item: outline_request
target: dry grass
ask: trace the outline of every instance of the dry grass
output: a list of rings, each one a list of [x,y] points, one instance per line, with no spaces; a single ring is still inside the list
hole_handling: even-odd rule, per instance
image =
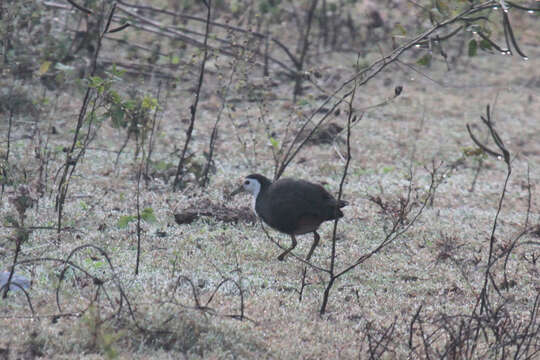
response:
[[[113,300],[109,304],[104,297],[81,316],[57,316],[55,291],[63,265],[44,260],[17,267],[17,272],[33,280],[29,295],[38,318],[32,318],[23,294],[13,293],[0,303],[0,348],[20,357],[153,359],[194,358],[359,359],[368,357],[368,332],[375,337],[395,322],[388,358],[407,358],[410,321],[421,304],[423,319],[435,318],[439,314],[470,314],[480,293],[488,254],[489,237],[506,172],[504,162],[485,158],[473,192],[469,191],[476,171],[477,157],[464,157],[464,150],[474,147],[464,125],[478,122],[487,103],[494,104],[496,126],[513,156],[513,172],[496,235],[496,254],[523,229],[527,207],[527,170],[529,166],[532,197],[529,224],[539,224],[538,184],[540,177],[539,113],[540,51],[533,32],[525,46],[529,61],[513,57],[481,55],[447,72],[444,64],[434,63],[427,73],[444,87],[403,67],[394,67],[359,89],[355,106],[362,109],[391,97],[396,85],[404,85],[404,94],[384,107],[370,109],[352,129],[352,161],[343,196],[350,202],[338,229],[338,263],[341,267],[377,246],[384,234],[385,219],[369,198],[377,195],[396,202],[408,187],[407,173],[412,160],[416,188],[425,189],[430,181],[425,169],[434,159],[448,164],[463,159],[437,190],[434,202],[403,237],[339,280],[332,291],[327,315],[318,315],[327,274],[309,269],[302,302],[297,301],[303,265],[291,258],[277,262],[280,250],[267,239],[259,224],[221,222],[205,216],[190,224],[175,225],[174,214],[205,201],[240,208],[252,200],[243,196],[231,200],[225,196],[246,173],[258,172],[272,176],[274,163],[264,120],[278,142],[287,141],[284,134],[297,126],[301,118],[318,107],[313,85],[306,92],[304,105],[290,103],[291,83],[277,80],[272,86],[247,64],[237,72],[230,98],[239,100],[224,115],[216,145],[215,166],[208,189],[201,189],[191,182],[180,192],[171,193],[170,174],[162,170],[140,194],[141,209],[152,208],[156,222],[142,222],[142,255],[139,276],[134,275],[137,238],[135,221],[119,228],[120,217],[136,214],[137,168],[132,141],[121,156],[117,174],[114,165],[117,151],[126,134],[105,123],[76,169],[64,208],[64,225],[71,229],[58,234],[52,229],[35,229],[23,246],[22,259],[64,258],[79,245],[92,244],[106,251],[114,265],[114,276],[129,300],[135,318],[128,313],[125,300],[120,315],[112,321],[121,297],[112,281],[104,287]],[[74,91],[47,95],[56,97],[54,109],[36,124],[42,133],[21,120],[14,123],[11,160],[20,179],[35,188],[40,161],[34,155],[46,139],[51,152],[46,188],[37,205],[27,211],[26,226],[53,226],[56,220],[54,176],[64,160],[61,148],[69,144],[82,95]],[[539,256],[538,234],[528,233],[510,256],[507,269],[511,282],[504,292],[513,319],[526,318],[540,289],[538,264],[529,260]],[[153,159],[175,167],[187,125],[180,120],[189,117],[190,91],[172,89],[163,102],[164,110],[159,116]],[[323,183],[333,192],[337,191],[343,167],[343,143],[306,146],[284,175]],[[215,92],[225,83],[229,58],[212,58],[212,64],[226,74],[211,72],[204,85],[192,146],[194,162],[204,163],[209,136],[221,103]],[[96,285],[80,274],[69,272],[59,292],[66,313],[86,309]],[[326,69],[317,84],[330,90],[353,73],[354,56],[336,54],[315,58],[312,67]],[[89,250],[76,254],[73,261],[100,278],[113,278],[113,273],[97,252]],[[193,291],[185,280],[175,289],[180,274],[192,280],[202,304],[206,304],[217,285],[226,277],[241,285],[242,293],[229,282],[219,289],[206,312],[194,309]],[[0,271],[11,266],[13,251],[10,227],[0,228]],[[321,267],[329,264],[331,226],[327,224],[321,228],[321,245],[314,253],[313,262]],[[17,186],[7,186],[1,202],[0,217],[15,211],[7,199],[15,194]],[[259,89],[265,101],[246,102],[248,89]],[[302,236],[295,253],[305,256],[311,243]],[[239,313],[241,294],[247,320],[239,321],[226,316]],[[496,285],[504,284],[500,262],[494,270]],[[345,107],[331,121],[345,123]],[[152,94],[156,83],[148,82],[142,87]],[[270,233],[288,245],[288,236]],[[50,124],[58,130],[57,135],[48,131]],[[378,57],[376,48],[369,56]]]

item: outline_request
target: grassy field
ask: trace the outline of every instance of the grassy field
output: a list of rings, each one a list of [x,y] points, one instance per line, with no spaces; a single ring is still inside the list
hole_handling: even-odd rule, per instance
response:
[[[448,40],[448,63],[435,50],[428,66],[416,62],[430,51],[413,47],[358,89],[352,105],[343,100],[325,121],[343,129],[328,142],[310,141],[301,149],[282,175],[320,183],[336,197],[345,167],[348,114],[352,108],[358,119],[350,129],[350,161],[341,196],[349,202],[337,227],[335,264],[338,272],[378,247],[399,219],[398,230],[390,243],[334,282],[324,315],[320,311],[329,273],[318,269],[330,267],[333,223],[322,224],[321,241],[308,267],[292,255],[281,262],[276,259],[282,250],[267,237],[288,246],[290,238],[266,227],[268,236],[250,211],[252,199],[245,195],[227,196],[250,172],[273,176],[281,147],[290,145],[303,123],[315,112],[310,129],[346,91],[338,93],[324,110],[318,108],[332,93],[353,76],[394,49],[390,36],[378,28],[371,37],[338,44],[354,50],[333,50],[316,40],[317,26],[304,68],[303,92],[293,101],[294,83],[275,62],[270,64],[270,76],[262,76],[263,59],[246,50],[230,57],[216,51],[210,51],[179,191],[171,189],[187,135],[203,53],[159,37],[160,49],[153,34],[133,26],[104,38],[95,75],[107,81],[100,93],[95,91],[84,121],[73,154],[69,152],[88,84],[75,79],[47,86],[43,77],[54,70],[37,62],[29,79],[2,80],[2,173],[0,271],[10,271],[17,252],[16,273],[32,280],[27,293],[12,291],[0,301],[0,358],[239,359],[327,359],[506,358],[533,359],[540,356],[539,282],[540,208],[537,200],[540,175],[540,25],[537,15],[512,9],[511,18],[517,43],[529,59],[479,51],[474,57],[467,54],[471,33]],[[403,5],[379,10],[389,29],[402,22],[408,32],[398,43],[430,27],[417,8]],[[508,167],[504,160],[480,152],[466,130],[469,123],[477,139],[501,154],[481,119],[490,103],[494,126],[510,155],[512,172],[505,187]],[[284,11],[282,20],[268,23],[273,35],[293,50],[298,36],[292,30],[295,17]],[[67,154],[74,155],[81,154],[69,178],[59,233],[56,203]],[[64,8],[41,8],[58,34],[63,26],[81,27]],[[236,17],[230,7],[221,4],[215,11],[215,22],[247,27],[247,11]],[[136,58],[111,37],[153,48],[157,59]],[[251,39],[214,27],[215,35],[255,48]],[[207,187],[201,186],[213,129],[217,130]],[[303,235],[293,254],[304,259],[311,244],[311,235]],[[490,252],[492,256],[485,297],[491,301],[482,313],[479,308]],[[369,1],[348,7],[354,18],[362,19],[369,10]],[[493,17],[494,41],[505,44],[496,12]],[[203,5],[191,7],[186,13],[206,17]],[[108,64],[121,61],[125,73],[116,75]],[[204,25],[186,20],[183,25],[204,33]],[[158,55],[180,47],[181,57]],[[145,70],[127,64],[138,64],[154,70],[139,76]],[[111,102],[113,89],[123,101]],[[139,239],[140,265],[135,275]],[[307,6],[298,6],[299,14],[309,11]],[[397,86],[404,87],[399,97],[394,95]],[[126,117],[111,115],[113,107]],[[148,2],[161,9],[165,2]],[[287,59],[273,48],[279,60]],[[128,124],[115,126],[114,119]],[[481,328],[479,337],[471,330]]]

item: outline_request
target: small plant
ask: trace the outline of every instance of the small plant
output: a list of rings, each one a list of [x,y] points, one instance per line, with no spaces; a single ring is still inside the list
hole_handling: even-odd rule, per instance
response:
[[[26,213],[28,209],[32,208],[37,199],[36,195],[32,193],[30,188],[26,185],[20,185],[15,194],[9,198],[9,201],[15,208],[17,216],[10,215],[6,216],[5,221],[7,224],[13,228],[13,232],[10,238],[15,244],[15,250],[12,264],[7,282],[4,288],[2,298],[6,298],[10,289],[11,280],[12,280],[19,255],[20,254],[22,245],[29,239],[30,233],[29,228],[25,225]]]
[[[144,220],[149,223],[153,223],[157,222],[157,219],[152,208],[146,208],[141,211],[140,216],[141,219]],[[121,228],[126,228],[130,222],[138,220],[136,215],[126,215],[121,217],[120,218],[117,223],[117,227],[123,229]]]
[[[153,111],[156,111],[158,107],[157,99],[147,95],[139,96],[135,90],[129,92],[128,97],[124,98],[117,92],[109,88],[106,97],[108,103],[105,115],[110,118],[114,128],[122,128],[127,130],[126,139],[118,151],[116,162],[116,166],[118,165],[119,157],[129,141],[130,138],[134,137],[136,143],[134,159],[138,158],[140,152],[144,151],[144,147],[153,129],[153,124],[151,115]]]
[[[121,26],[115,29],[111,29],[110,27],[116,8],[116,2],[107,11],[104,6],[98,17],[91,19],[97,22],[96,28],[98,34],[95,48],[93,54],[90,72],[85,93],[75,127],[74,134],[71,146],[66,149],[65,161],[61,169],[61,175],[58,184],[55,205],[55,209],[57,212],[57,231],[59,235],[62,228],[62,220],[64,205],[69,188],[70,181],[75,171],[77,164],[83,157],[89,144],[93,141],[97,133],[102,117],[100,117],[100,109],[104,104],[106,92],[110,82],[105,81],[96,75],[97,69],[97,62],[101,48],[102,41],[108,32],[118,32],[127,26]],[[90,10],[77,5],[78,9],[89,14],[94,13]]]
[[[125,330],[118,331],[113,328],[110,323],[102,318],[98,307],[93,305],[85,313],[82,318],[81,327],[79,330],[82,333],[79,335],[87,339],[87,346],[89,350],[101,353],[108,359],[116,359],[118,356],[118,352],[116,344],[125,336]]]

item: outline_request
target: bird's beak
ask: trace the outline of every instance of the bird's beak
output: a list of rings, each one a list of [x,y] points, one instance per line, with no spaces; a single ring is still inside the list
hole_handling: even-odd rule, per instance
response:
[[[244,189],[243,185],[240,185],[239,187],[232,192],[231,192],[229,196],[231,197],[238,194],[242,192],[246,190]]]

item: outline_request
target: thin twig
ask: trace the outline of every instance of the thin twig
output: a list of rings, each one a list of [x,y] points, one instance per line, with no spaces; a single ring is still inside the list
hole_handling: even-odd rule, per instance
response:
[[[195,93],[195,99],[190,108],[191,115],[190,124],[187,131],[187,134],[183,149],[179,160],[173,184],[173,191],[177,191],[185,174],[184,168],[184,164],[186,157],[186,153],[191,139],[196,118],[196,113],[200,94],[203,83],[206,63],[208,58],[208,51],[207,44],[210,31],[211,9],[211,0],[204,4],[207,6],[207,18],[204,42],[204,53],[199,75],[199,79]]]
[[[293,102],[296,102],[296,97],[301,94],[302,90],[302,82],[303,76],[302,72],[305,60],[310,43],[310,38],[309,40],[313,20],[313,16],[317,7],[318,0],[312,0],[311,5],[306,15],[306,21],[305,25],[306,29],[303,35],[303,40],[302,47],[299,58],[298,62],[296,64],[296,72],[295,81],[296,79],[293,95]]]
[[[62,228],[62,219],[64,204],[67,194],[71,176],[75,170],[77,163],[84,153],[90,139],[91,121],[88,126],[88,133],[80,151],[74,156],[75,150],[80,141],[79,134],[86,118],[87,108],[91,101],[91,94],[95,91],[88,85],[79,113],[71,146],[67,152],[65,161],[62,167],[63,173],[61,178],[58,184],[57,193],[55,204],[55,209],[58,213],[57,220],[57,231],[59,235]],[[93,55],[91,63],[91,69],[90,76],[94,76],[97,68],[97,59],[99,55],[103,39],[109,28],[116,8],[116,3],[114,3],[109,13],[103,30],[98,37],[96,48]],[[100,29],[103,21],[103,16],[98,17],[98,29]],[[93,103],[93,112],[97,105],[95,100]]]
[[[137,173],[137,184],[136,199],[137,221],[137,227],[136,225],[137,233],[137,249],[136,260],[135,275],[138,275],[139,271],[139,267],[141,250],[141,223],[140,200],[140,180],[142,175],[142,171],[144,160],[144,156],[140,162]]]
[[[435,25],[421,34],[410,40],[403,45],[393,50],[390,54],[379,59],[341,84],[317,109],[315,109],[302,125],[299,132],[288,148],[279,167],[275,170],[274,181],[280,178],[288,166],[313,134],[328,117],[343,101],[343,100],[351,95],[352,90],[347,90],[343,96],[337,97],[341,92],[352,84],[357,81],[357,86],[360,87],[364,85],[380,73],[388,66],[396,61],[405,52],[412,48],[424,39],[428,39],[431,35],[441,29],[460,21],[465,16],[473,14],[492,7],[494,2],[490,0],[474,6],[472,6],[450,18]],[[314,117],[333,100],[336,100],[331,107],[331,111],[325,113],[321,119],[316,124],[314,128],[307,137],[300,141],[300,133],[308,124],[313,122]]]
[[[215,147],[215,143],[217,139],[218,131],[218,126],[222,118],[223,113],[227,105],[228,96],[230,88],[233,83],[234,76],[236,73],[238,63],[239,62],[235,61],[231,69],[227,85],[219,93],[221,100],[221,105],[217,115],[216,120],[213,127],[210,139],[209,146],[208,155],[206,164],[204,168],[203,175],[202,186],[205,187],[208,185],[209,177],[209,172],[212,164],[214,153]]]
[[[157,121],[157,115],[160,109],[160,98],[162,83],[160,80],[158,84],[158,89],[156,97],[156,107],[154,111],[154,115],[152,119],[152,126],[148,145],[148,149],[146,158],[145,171],[145,184],[148,189],[149,183],[149,169],[151,161],[151,157],[153,152],[154,146],[154,137]]]
[[[348,99],[349,108],[349,112],[347,120],[347,130],[346,149],[347,147],[346,161],[344,166],[339,188],[335,210],[334,219],[335,217],[333,228],[331,244],[331,249],[329,273],[329,280],[324,291],[323,298],[320,310],[320,315],[323,315],[326,311],[330,292],[337,277],[335,274],[336,259],[337,257],[336,253],[337,239],[337,227],[339,219],[337,215],[339,208],[338,204],[340,204],[342,198],[345,180],[346,180],[351,159],[351,126],[357,119],[354,113],[353,103],[355,98],[357,87],[355,82],[349,101]]]

